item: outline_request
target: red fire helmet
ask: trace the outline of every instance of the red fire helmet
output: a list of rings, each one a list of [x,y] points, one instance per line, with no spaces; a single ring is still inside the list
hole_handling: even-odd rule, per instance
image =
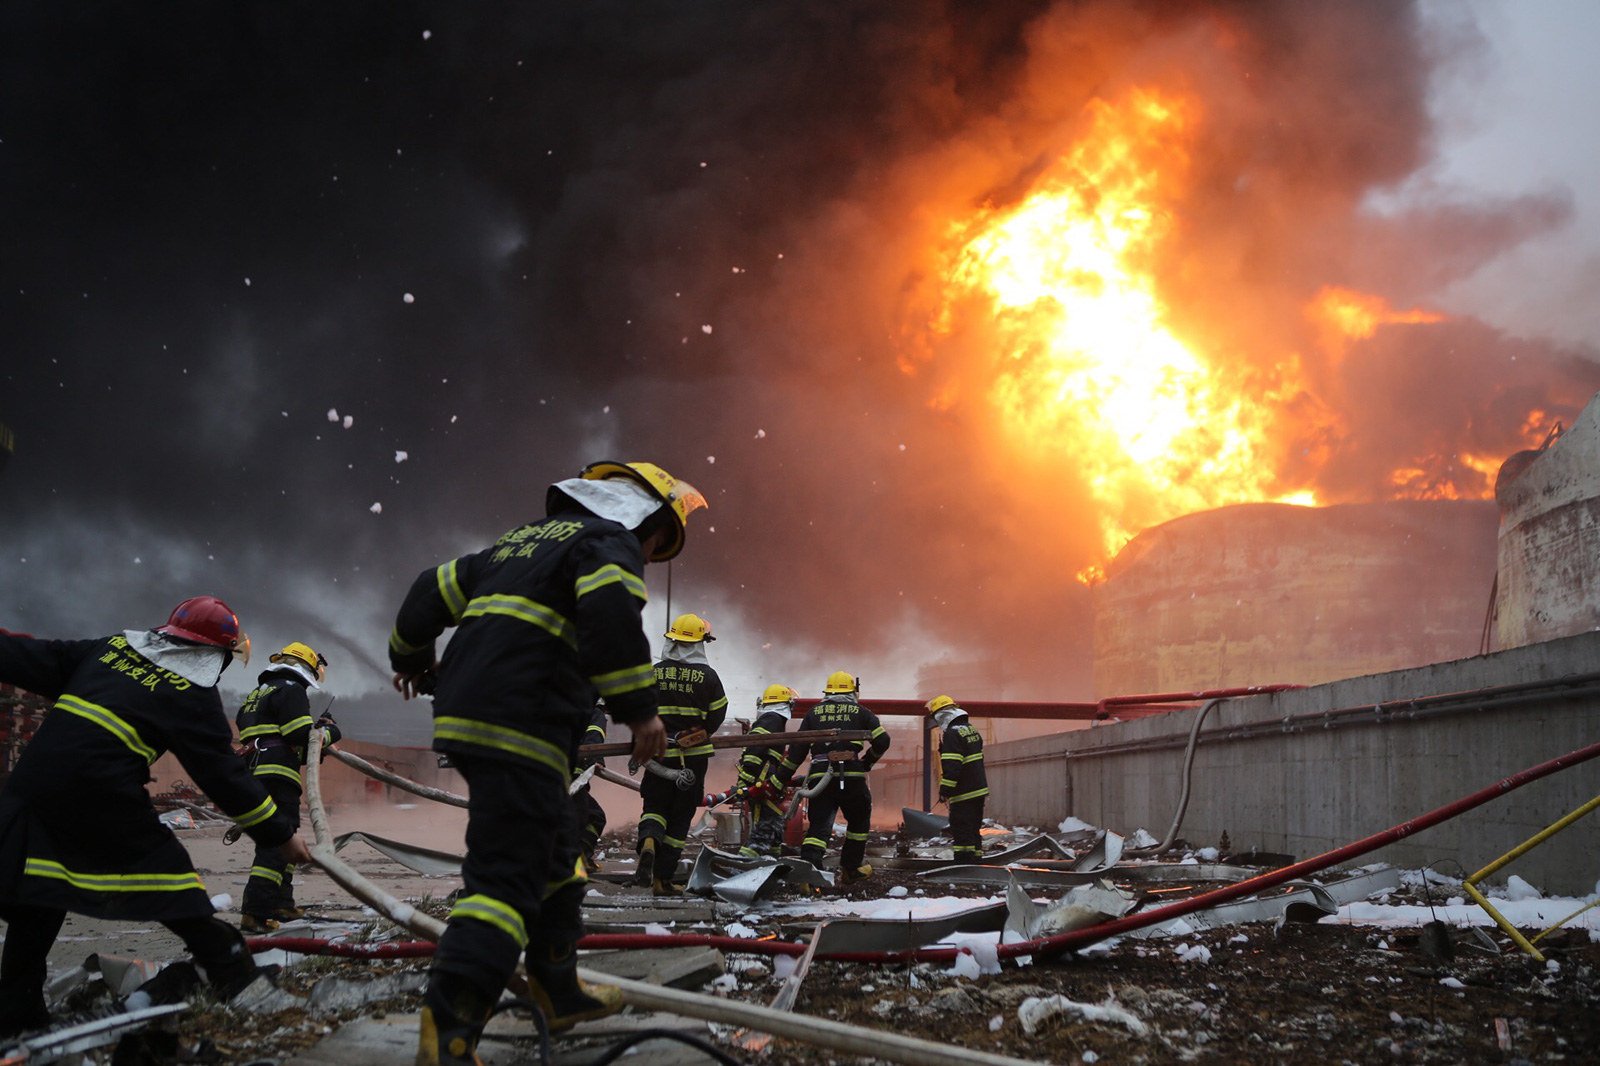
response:
[[[214,596],[199,596],[187,599],[173,609],[166,624],[157,628],[158,632],[184,640],[231,650],[239,648],[242,640],[246,641],[237,616],[224,602]]]

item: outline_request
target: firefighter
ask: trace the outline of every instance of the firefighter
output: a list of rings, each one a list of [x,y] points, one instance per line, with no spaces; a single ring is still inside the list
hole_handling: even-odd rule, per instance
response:
[[[298,828],[302,788],[301,773],[312,728],[325,730],[325,744],[335,744],[342,736],[329,711],[312,721],[308,689],[320,689],[326,679],[327,659],[304,642],[293,642],[270,656],[270,665],[258,677],[258,685],[246,697],[236,717],[239,739],[246,753],[246,761],[277,804]],[[285,862],[275,850],[258,845],[241,903],[241,930],[258,934],[276,928],[281,921],[302,917],[304,913],[295,903],[293,895],[294,866]]]
[[[586,890],[574,807],[568,795],[571,767],[595,701],[603,696],[610,718],[632,730],[634,758],[641,763],[666,751],[649,648],[639,620],[646,597],[643,566],[675,557],[684,545],[687,514],[706,503],[698,491],[651,463],[603,461],[548,488],[545,518],[512,529],[485,549],[422,571],[400,605],[389,648],[395,688],[407,697],[433,692],[434,749],[447,755],[470,787],[463,886],[434,957],[424,1001],[416,1062],[473,1064],[482,1029],[521,956],[525,957],[529,994],[555,1032],[620,1009],[620,990],[579,981],[575,945],[581,934],[580,901]],[[449,627],[457,627],[440,661],[435,662],[434,641]]]
[[[690,612],[677,617],[666,631],[661,658],[654,666],[655,683],[661,699],[660,716],[673,743],[659,763],[680,776],[677,782],[652,772],[640,779],[643,808],[636,837],[638,858],[634,884],[652,886],[654,896],[679,895],[684,887],[674,880],[689,829],[704,792],[705,775],[713,750],[709,738],[726,720],[727,698],[720,677],[707,660],[706,646],[715,639],[708,621]]]
[[[926,704],[931,727],[941,729],[939,799],[948,804],[950,829],[956,861],[978,862],[981,858],[980,830],[986,797],[989,793],[984,765],[982,736],[969,722],[967,713],[949,695],[938,695]]]
[[[781,856],[785,823],[783,802],[784,786],[778,783],[791,779],[797,764],[790,761],[781,746],[764,748],[746,748],[739,762],[736,789],[743,793],[751,821],[749,841],[739,850],[743,857]],[[767,687],[756,702],[758,714],[749,735],[769,735],[784,732],[790,722],[798,692],[787,685],[773,684]]]
[[[813,759],[806,780],[808,789],[816,787],[829,771],[834,777],[828,786],[808,800],[809,825],[800,856],[815,865],[821,864],[829,845],[836,811],[842,811],[846,819],[846,834],[840,857],[841,880],[848,883],[871,877],[872,867],[863,861],[870,829],[872,801],[866,775],[891,745],[889,737],[876,716],[858,702],[859,679],[845,671],[835,671],[826,680],[823,698],[803,719],[800,730],[830,729],[871,732],[864,752],[858,741],[822,741],[812,745],[801,743],[789,746],[786,759],[797,768],[809,751]]]
[[[580,827],[580,850],[587,874],[600,869],[595,854],[598,843],[605,830],[607,819],[603,806],[594,798],[590,784],[586,783],[572,794]],[[606,715],[604,700],[599,700],[592,709],[586,729],[580,740],[580,745],[605,743],[607,738]],[[579,756],[574,763],[574,779],[591,766],[604,767],[604,758]]]
[[[278,849],[289,863],[311,861],[289,818],[237,756],[216,684],[232,659],[247,660],[249,642],[231,608],[212,596],[183,600],[161,627],[78,641],[32,639],[0,631],[0,680],[55,701],[0,793],[0,915],[7,923],[0,973],[0,1035],[9,1036],[49,1024],[44,991],[48,955],[68,911],[124,923],[159,922],[183,940],[219,998],[229,1000],[261,976],[238,930],[216,917],[208,894],[183,846],[159,819],[146,790],[151,763],[171,750],[196,785],[261,846]]]

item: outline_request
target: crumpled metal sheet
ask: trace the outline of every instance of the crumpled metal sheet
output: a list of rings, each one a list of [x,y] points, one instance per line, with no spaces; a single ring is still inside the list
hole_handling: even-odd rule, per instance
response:
[[[334,840],[333,847],[336,852],[343,849],[348,843],[363,842],[392,860],[418,873],[428,876],[459,876],[464,857],[361,832],[355,831],[338,835]]]
[[[1238,900],[1176,918],[1171,921],[1133,931],[1129,935],[1137,939],[1166,937],[1237,924],[1271,922],[1280,927],[1287,922],[1314,923],[1326,916],[1337,913],[1338,905],[1322,886],[1303,882],[1286,882],[1282,887],[1290,890],[1275,895]]]
[[[906,836],[913,838],[922,838],[933,837],[948,834],[949,818],[914,808],[902,807],[902,823]]]
[[[1018,881],[1013,879],[1007,887],[1007,912],[1003,941],[1028,940],[1095,925],[1125,915],[1137,905],[1137,897],[1106,882],[1073,887],[1059,899],[1042,905],[1033,901]]]
[[[1050,860],[1036,860],[1029,863],[1001,868],[984,865],[947,866],[920,874],[924,880],[955,884],[988,884],[1003,885],[1014,879],[1026,887],[1046,888],[1090,884],[1100,880],[1113,880],[1124,883],[1174,883],[1188,881],[1235,882],[1260,874],[1262,870],[1228,865],[1208,864],[1144,863],[1118,866],[1113,869],[1082,871],[1061,868]]]
[[[686,887],[687,891],[700,894],[709,893],[721,896],[718,886],[756,869],[767,868],[776,871],[767,877],[781,877],[783,883],[829,889],[835,884],[833,875],[821,870],[806,860],[789,857],[778,859],[770,857],[747,858],[704,845],[696,858]],[[732,890],[739,893],[746,890],[741,883]],[[759,883],[764,887],[768,883],[764,880]]]
[[[1081,872],[1090,872],[1104,870],[1117,865],[1120,861],[1123,849],[1124,839],[1121,835],[1106,830],[1092,848],[1077,858],[1072,865],[1072,869]]]
[[[817,954],[824,955],[835,952],[908,951],[937,942],[954,933],[976,933],[997,932],[1003,928],[1007,914],[1007,904],[995,903],[933,918],[833,918],[818,933]]]
[[[1054,856],[1053,861],[1071,862],[1074,853],[1052,837],[1040,834],[1009,849],[986,856],[981,866],[1002,866],[1032,856],[1043,854]],[[885,864],[885,868],[905,870],[951,868],[951,863],[943,858],[927,856],[893,858]]]
[[[128,1032],[143,1028],[158,1019],[189,1010],[188,1002],[155,1006],[97,1019],[44,1034],[22,1042],[20,1046],[26,1053],[25,1062],[41,1064],[56,1062],[73,1055],[111,1044]]]
[[[1214,928],[1226,925],[1271,921],[1277,929],[1290,922],[1313,923],[1337,913],[1340,905],[1365,898],[1375,893],[1399,887],[1400,871],[1390,866],[1367,869],[1325,885],[1303,881],[1285,882],[1280,888],[1289,890],[1269,897],[1240,900],[1181,917],[1171,922],[1135,931],[1129,935],[1140,938],[1180,935],[1188,931]]]

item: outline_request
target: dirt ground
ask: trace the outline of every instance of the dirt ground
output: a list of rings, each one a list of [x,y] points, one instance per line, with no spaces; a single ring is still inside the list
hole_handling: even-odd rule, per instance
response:
[[[1497,935],[1498,954],[1463,929],[1450,931],[1450,958],[1425,950],[1417,928],[1392,929],[1325,923],[1313,925],[1247,925],[1165,940],[1120,939],[1107,948],[966,980],[931,964],[873,967],[817,962],[802,989],[795,1011],[1039,1062],[1186,1063],[1429,1063],[1600,1062],[1600,947],[1583,931],[1553,934],[1545,940],[1549,963],[1534,963]],[[284,1062],[356,1018],[410,1014],[420,1008],[419,996],[404,993],[342,1013],[313,1015],[301,1009],[251,1016],[200,1001],[178,1022],[173,1057],[151,1061]],[[89,950],[174,958],[178,948],[158,933],[99,928],[76,917],[68,931],[77,939],[58,945],[54,968],[79,962]],[[426,961],[380,962],[314,959],[285,971],[282,987],[303,994],[330,974],[365,980],[425,970]],[[450,880],[424,878],[353,850],[346,854],[389,891],[442,914]],[[200,837],[185,836],[212,890],[239,893],[249,855]],[[708,1037],[738,1061],[803,1064],[864,1061],[778,1041],[755,1055],[714,1027]],[[1030,1035],[1018,1017],[1024,1001],[1060,995],[1078,1003],[1120,1008],[1122,1021],[1055,1016]],[[780,987],[768,959],[729,955],[738,987],[718,993],[765,1004]],[[360,919],[363,913],[319,873],[304,875],[300,895],[321,919]],[[872,881],[822,899],[879,897],[898,884],[911,891],[928,886],[909,873],[882,869]],[[939,886],[936,893],[991,898],[994,888]],[[776,900],[800,905],[809,898],[785,889]],[[647,1047],[629,1061],[648,1062],[657,1057]],[[538,1062],[530,1041],[519,1061]],[[556,1042],[570,1055],[575,1039]]]

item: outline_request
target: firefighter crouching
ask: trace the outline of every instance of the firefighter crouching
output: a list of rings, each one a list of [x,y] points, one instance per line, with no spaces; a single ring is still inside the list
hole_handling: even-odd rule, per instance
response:
[[[646,773],[640,781],[643,807],[637,833],[638,864],[634,884],[652,886],[654,895],[678,895],[684,888],[674,879],[692,820],[704,794],[705,775],[713,750],[708,738],[725,722],[727,699],[721,679],[707,661],[706,646],[715,639],[708,621],[689,613],[678,616],[667,630],[661,658],[653,667],[660,702],[659,713],[673,744],[658,762],[670,771],[687,771],[694,779],[685,787],[659,774]]]
[[[597,698],[604,698],[609,716],[633,731],[632,757],[641,763],[665,751],[649,645],[639,621],[646,597],[644,563],[672,559],[684,545],[686,515],[706,502],[693,487],[649,463],[598,462],[548,489],[545,518],[514,528],[483,550],[423,571],[400,606],[389,648],[395,686],[406,697],[433,690],[434,749],[447,755],[470,787],[463,884],[434,957],[424,998],[416,1062],[473,1064],[483,1027],[522,956],[527,967],[527,993],[556,1032],[621,1009],[620,991],[578,979],[576,944],[582,932],[580,902],[586,890],[574,807],[568,794],[572,762]],[[449,627],[457,627],[440,662],[434,662],[434,641]]]
[[[329,712],[312,721],[308,689],[319,689],[326,678],[327,659],[303,642],[293,642],[269,657],[271,665],[258,676],[258,686],[247,695],[236,717],[240,742],[253,775],[263,784],[279,808],[298,828],[302,786],[301,774],[312,728],[324,728],[326,745],[337,742],[342,735]],[[304,912],[295,904],[293,893],[294,865],[285,861],[275,850],[258,845],[241,903],[241,930],[258,933],[276,928],[281,921],[302,917]]]
[[[835,812],[842,812],[846,819],[846,834],[840,857],[841,879],[845,884],[872,876],[872,868],[864,860],[871,822],[872,798],[866,775],[891,745],[889,737],[876,716],[858,702],[859,680],[846,671],[835,671],[826,680],[823,699],[804,717],[800,730],[870,731],[871,736],[864,754],[856,741],[822,741],[812,745],[802,743],[789,746],[787,760],[797,767],[809,752],[813,759],[806,780],[807,789],[817,786],[826,773],[834,774],[830,785],[808,800],[809,825],[799,854],[814,865],[822,863],[831,839]]]
[[[749,841],[739,850],[743,857],[781,856],[785,826],[783,800],[785,788],[781,783],[790,779],[796,768],[779,745],[766,748],[746,748],[738,764],[736,791],[743,794],[751,822]],[[784,733],[791,719],[798,692],[787,685],[774,684],[768,686],[757,700],[758,715],[750,731],[751,736]]]
[[[939,800],[948,804],[950,829],[955,861],[978,862],[982,854],[980,835],[985,799],[988,795],[981,734],[970,725],[967,713],[949,695],[939,695],[926,704],[932,726],[942,730],[939,743],[940,761]]]
[[[0,915],[7,923],[0,973],[0,1037],[49,1025],[44,990],[48,955],[68,911],[124,923],[159,922],[183,940],[220,1000],[229,1000],[261,976],[238,930],[216,917],[207,891],[184,848],[159,819],[146,789],[153,761],[170,750],[197,786],[262,847],[277,848],[288,863],[311,861],[290,820],[237,756],[216,684],[233,658],[248,659],[249,642],[232,610],[218,598],[203,596],[184,600],[161,627],[78,641],[29,639],[0,631],[0,680],[55,701],[0,794]]]

